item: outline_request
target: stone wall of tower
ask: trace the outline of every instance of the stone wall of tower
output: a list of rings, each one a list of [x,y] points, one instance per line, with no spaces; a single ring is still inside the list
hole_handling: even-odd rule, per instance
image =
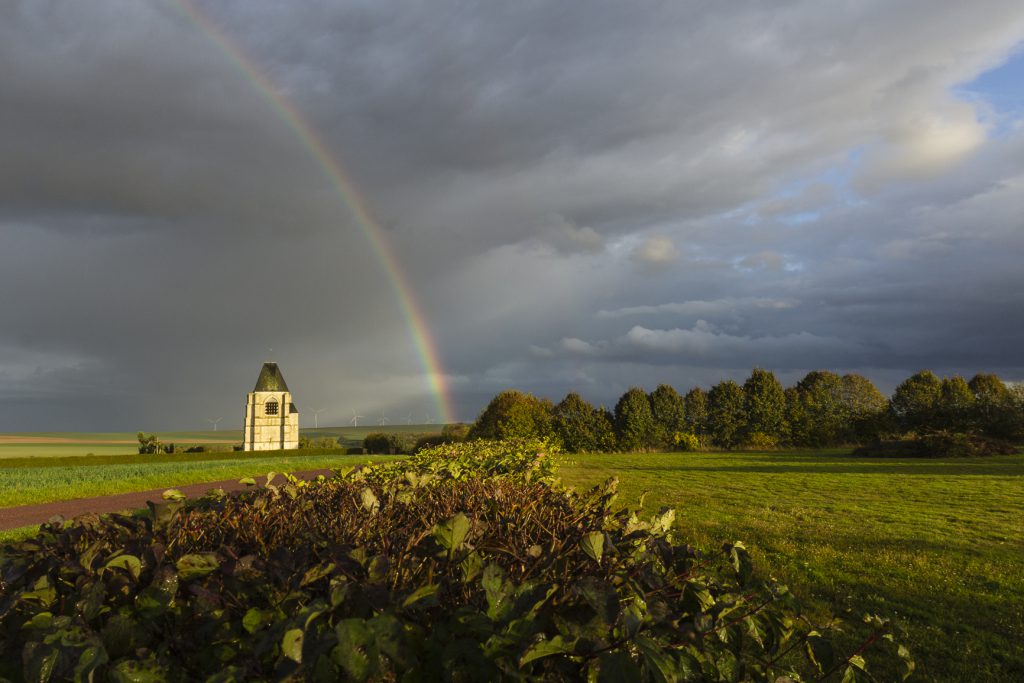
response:
[[[266,392],[261,391],[248,393],[245,416],[243,439],[243,451],[298,449],[299,434],[298,413],[292,411],[292,398],[290,392]],[[275,400],[278,406],[277,414],[267,414],[267,404]]]

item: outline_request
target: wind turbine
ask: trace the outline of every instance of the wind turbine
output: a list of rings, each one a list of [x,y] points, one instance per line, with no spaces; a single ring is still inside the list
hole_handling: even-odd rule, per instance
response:
[[[379,426],[383,426],[389,422],[388,418],[386,418],[386,417],[383,410],[381,412],[381,416],[379,422]]]
[[[362,418],[364,416],[360,415],[357,415],[354,411],[351,423],[353,426],[358,427],[358,419]]]
[[[433,420],[431,416],[430,415],[425,413],[424,416],[424,423],[430,425],[428,424],[433,424]]]
[[[407,425],[411,425],[412,415],[410,412],[407,416]]]
[[[211,423],[213,426],[213,431],[217,431],[217,426],[219,422],[223,419],[223,417],[219,417],[215,419],[207,419],[207,421]]]
[[[315,409],[315,410],[310,411],[314,413],[315,429],[318,429],[318,417],[319,413],[327,409]]]

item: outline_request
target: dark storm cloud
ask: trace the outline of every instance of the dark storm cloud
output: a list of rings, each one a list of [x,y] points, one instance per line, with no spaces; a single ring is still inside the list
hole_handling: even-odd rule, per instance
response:
[[[955,88],[1001,62],[1024,37],[1024,17],[1016,3],[733,3],[507,3],[473,9],[457,2],[238,2],[196,4],[312,125],[379,217],[436,336],[462,418],[470,419],[492,393],[510,385],[558,397],[572,388],[607,404],[630,384],[707,384],[759,365],[776,368],[788,382],[814,366],[865,372],[886,386],[922,366],[945,372],[997,371],[1023,378],[1020,263],[1024,250],[1024,130],[1018,121],[992,126],[984,98],[957,99]],[[355,412],[437,417],[391,283],[333,185],[267,96],[174,2],[90,2],[12,2],[0,8],[0,327],[0,429],[116,429],[195,427],[220,414],[240,417],[240,399],[268,355],[279,361],[303,409],[325,408],[319,419],[339,423]]]

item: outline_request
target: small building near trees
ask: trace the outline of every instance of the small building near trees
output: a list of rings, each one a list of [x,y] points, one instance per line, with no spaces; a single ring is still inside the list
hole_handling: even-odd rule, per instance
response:
[[[254,390],[247,395],[242,451],[293,449],[298,448],[299,438],[299,414],[287,385],[277,364],[273,362],[267,362],[263,364]]]

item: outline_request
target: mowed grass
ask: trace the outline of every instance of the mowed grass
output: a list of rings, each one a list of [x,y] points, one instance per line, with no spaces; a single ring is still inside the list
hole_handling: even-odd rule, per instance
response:
[[[869,460],[842,454],[774,454],[674,454],[576,455],[560,469],[563,480],[582,489],[616,475],[620,480],[620,502],[634,507],[646,489],[645,511],[665,506],[676,508],[679,537],[696,546],[714,550],[724,541],[743,540],[763,571],[774,575],[811,603],[819,614],[850,608],[858,615],[868,611],[888,616],[907,630],[906,640],[918,662],[917,680],[966,681],[1024,681],[1024,455],[964,460]]]
[[[30,458],[25,462],[15,460],[0,462],[0,518],[3,513],[2,508],[71,499],[172,487],[265,474],[270,471],[287,472],[350,466],[378,460],[394,459],[395,456],[346,455],[341,452],[293,451],[261,452],[258,456],[242,453],[114,456],[101,456],[59,459]],[[16,462],[17,466],[8,466],[8,462]]]

